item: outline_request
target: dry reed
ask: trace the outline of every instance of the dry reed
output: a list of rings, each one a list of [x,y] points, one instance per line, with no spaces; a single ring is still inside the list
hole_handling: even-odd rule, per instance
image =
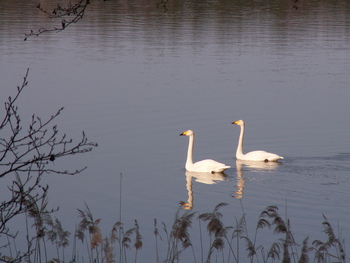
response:
[[[228,205],[220,202],[211,212],[199,214],[195,212],[184,211],[179,208],[176,213],[169,233],[166,224],[162,222],[163,229],[159,230],[156,218],[154,222],[155,250],[155,262],[180,262],[182,254],[185,250],[191,249],[192,257],[192,262],[212,262],[222,258],[222,262],[246,262],[247,258],[251,262],[296,262],[303,263],[310,262],[311,257],[315,262],[340,262],[345,263],[346,259],[344,246],[345,241],[338,237],[327,218],[323,215],[323,224],[326,241],[315,240],[309,245],[309,236],[304,239],[301,246],[297,244],[292,233],[289,218],[282,219],[276,206],[268,206],[261,212],[256,225],[253,237],[249,237],[245,212],[240,219],[235,218],[235,226],[225,226],[223,219],[222,208]],[[74,238],[72,254],[69,262],[79,262],[79,256],[75,245],[78,240],[86,244],[87,249],[86,253],[78,252],[88,256],[88,262],[126,263],[130,261],[132,256],[135,263],[139,261],[139,253],[143,245],[143,240],[137,219],[131,229],[124,229],[123,223],[119,221],[114,224],[108,236],[104,237],[99,226],[100,219],[95,220],[89,208],[85,203],[85,210],[78,209],[78,214],[81,219],[76,228]],[[27,216],[27,220],[33,219],[36,236],[28,241],[33,250],[31,254],[24,259],[28,262],[67,262],[65,249],[69,246],[69,232],[64,230],[61,223],[57,218],[53,220],[46,212],[47,200],[43,199],[39,205],[32,204]],[[200,248],[194,248],[191,239],[191,230],[194,219],[198,219],[200,230]],[[269,246],[266,242],[258,245],[258,235],[262,229],[268,230],[277,237]],[[203,242],[205,237],[202,233],[200,221],[206,223],[206,231],[208,235],[209,242],[207,250],[203,249]],[[49,240],[56,248],[56,257],[50,257],[47,253],[47,245],[45,239]],[[0,259],[4,262],[13,262],[10,256],[1,254]],[[160,250],[158,246],[160,241],[167,246],[167,250]],[[240,253],[242,241],[245,245],[245,253]],[[15,245],[14,241],[8,240],[8,246]],[[162,238],[161,234],[167,238]]]

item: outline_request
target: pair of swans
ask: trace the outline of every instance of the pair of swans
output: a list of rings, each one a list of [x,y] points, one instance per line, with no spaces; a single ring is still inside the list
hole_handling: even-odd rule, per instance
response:
[[[189,142],[186,162],[185,167],[187,171],[194,172],[216,173],[220,173],[231,167],[222,163],[220,163],[211,159],[207,159],[193,163],[193,155],[194,137],[194,133],[192,130],[188,130],[180,134],[180,136],[189,136]],[[241,127],[239,139],[237,148],[236,153],[236,157],[238,160],[253,161],[264,161],[262,162],[277,161],[284,158],[276,154],[263,151],[254,151],[243,154],[243,145],[245,124],[243,120],[239,120],[232,123]]]

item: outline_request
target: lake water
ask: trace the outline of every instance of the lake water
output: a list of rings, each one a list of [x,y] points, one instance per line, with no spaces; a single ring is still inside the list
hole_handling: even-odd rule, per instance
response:
[[[23,41],[24,34],[42,27],[51,28],[60,26],[60,20],[49,19],[35,7],[36,1],[7,0],[1,2],[0,17],[0,55],[1,103],[15,93],[16,86],[21,84],[27,68],[29,68],[29,84],[18,101],[24,124],[34,113],[46,119],[62,107],[66,107],[57,121],[60,131],[78,141],[83,130],[90,140],[100,145],[90,153],[55,161],[54,167],[74,170],[88,165],[87,171],[75,176],[48,175],[43,181],[50,186],[49,203],[52,208],[61,207],[56,214],[66,229],[73,232],[75,224],[80,220],[76,208],[83,209],[85,201],[96,219],[101,218],[102,235],[107,236],[114,223],[121,218],[127,228],[132,227],[137,218],[145,246],[139,253],[139,262],[155,262],[153,223],[154,218],[170,227],[180,201],[189,201],[192,211],[200,213],[212,211],[221,201],[229,204],[222,209],[226,223],[231,226],[245,213],[249,230],[252,234],[260,214],[267,205],[279,206],[281,215],[288,216],[296,240],[300,245],[306,236],[310,236],[309,244],[316,239],[326,240],[322,225],[324,213],[349,248],[350,232],[350,102],[350,3],[346,1],[176,1],[168,0],[166,13],[161,5],[158,9],[155,1],[92,1],[82,20],[59,33],[48,33]],[[211,158],[232,166],[223,177],[185,173],[184,167],[189,139],[178,135],[190,128],[196,133],[194,155],[195,160]],[[235,154],[240,128],[230,123],[243,118],[246,122],[245,151],[262,149],[280,154],[285,158],[280,165],[235,162]],[[192,227],[192,240],[195,251],[199,250],[198,227]],[[186,252],[181,256],[182,262],[194,261],[191,253]],[[46,1],[43,7],[49,9],[56,5],[56,1]],[[262,239],[260,243],[268,248],[271,244],[268,239]],[[241,262],[246,260],[242,251]]]

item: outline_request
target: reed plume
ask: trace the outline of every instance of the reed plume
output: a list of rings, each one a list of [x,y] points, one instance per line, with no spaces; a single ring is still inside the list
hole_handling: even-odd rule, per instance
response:
[[[270,257],[273,261],[278,260],[279,260],[280,256],[279,258],[280,250],[280,244],[277,240],[276,242],[273,242],[268,252],[267,259],[267,261]]]
[[[101,244],[102,242],[102,237],[100,231],[100,229],[98,225],[100,221],[100,219],[94,220],[93,216],[89,208],[85,202],[85,205],[86,209],[84,210],[76,209],[78,210],[78,214],[81,219],[81,220],[78,225],[75,236],[80,239],[82,243],[83,243],[86,238],[84,232],[88,231],[88,233],[90,248],[88,248],[88,255],[90,259],[94,258],[93,251],[95,248],[98,258],[98,253],[97,246]],[[86,241],[87,246],[88,246],[88,242]]]
[[[298,263],[308,263],[310,259],[309,260],[309,255],[307,254],[315,248],[313,248],[308,246],[308,243],[309,237],[306,237],[303,241],[303,243],[301,251],[301,255],[299,260]]]
[[[340,241],[335,234],[334,230],[329,221],[324,214],[322,214],[324,219],[323,223],[322,224],[324,228],[323,232],[327,235],[327,241],[323,242],[319,240],[314,240],[313,243],[316,249],[315,256],[316,261],[319,262],[323,262],[328,258],[330,257],[335,258],[339,260],[339,262],[345,262],[345,254],[343,246],[344,241]],[[330,252],[333,247],[335,250],[335,255]]]
[[[100,219],[98,219],[94,221],[93,225],[89,227],[90,234],[92,235],[91,242],[91,250],[95,249],[98,246],[103,242],[101,231],[98,225],[100,223]]]
[[[192,224],[192,220],[195,213],[191,212],[192,213],[186,212],[180,216],[179,214],[181,210],[179,208],[175,215],[175,217],[170,234],[169,235],[166,226],[163,221],[163,228],[166,234],[168,242],[168,249],[166,258],[166,262],[173,262],[179,259],[179,255],[180,255],[182,251],[179,247],[179,243],[181,244],[183,249],[187,249],[188,247],[192,247],[192,244],[190,240],[189,228],[191,228]]]
[[[85,211],[83,210],[77,209],[78,211],[78,215],[81,219],[81,220],[78,225],[76,232],[76,237],[82,241],[80,242],[84,242],[85,237],[84,232],[88,230],[93,224],[94,220],[91,212],[89,208],[85,202],[85,207],[86,207]]]
[[[157,219],[154,219],[154,231],[155,239],[156,259],[156,263],[160,262],[159,261],[158,243],[158,236],[159,238],[162,242],[162,238],[159,233],[157,226]]]
[[[48,259],[45,240],[46,230],[46,223],[52,222],[51,215],[55,210],[48,211],[47,208],[48,203],[47,194],[48,186],[44,188],[42,187],[40,188],[44,191],[40,200],[37,199],[37,196],[33,196],[28,194],[23,198],[23,202],[26,207],[26,215],[30,218],[34,219],[33,227],[34,225],[36,232],[35,242],[34,255],[35,261],[41,261],[42,253],[42,247],[41,243],[43,244],[46,262]],[[29,243],[28,236],[28,232],[27,235],[27,240]],[[31,240],[29,244],[31,244]]]
[[[291,262],[291,256],[296,256],[295,246],[298,246],[295,241],[292,233],[290,227],[290,223],[288,219],[284,220],[281,217],[278,212],[278,207],[274,206],[268,206],[261,212],[255,231],[255,235],[253,241],[246,235],[241,237],[246,241],[246,249],[251,262],[253,262],[254,257],[258,257],[257,251],[260,250],[264,261],[266,261],[270,258],[273,260],[279,260],[281,251],[283,252],[282,262]],[[271,229],[274,225],[273,232],[275,234],[284,234],[285,238],[280,238],[274,242],[272,244],[265,257],[264,248],[265,247],[256,245],[257,237],[258,230],[265,228]],[[296,261],[296,259],[293,260]]]
[[[68,239],[71,233],[68,231],[63,230],[63,228],[60,220],[56,218],[54,222],[50,218],[48,221],[46,220],[48,226],[52,227],[51,228],[46,234],[47,235],[47,239],[51,241],[52,243],[56,245],[57,257],[59,261],[60,259],[59,248],[62,248],[62,251],[63,261],[65,261],[65,254],[64,250],[68,245],[69,247],[69,239]]]
[[[103,245],[104,256],[103,258],[106,262],[107,263],[113,263],[115,262],[114,259],[115,256],[113,251],[114,249],[114,248],[111,244],[110,240],[106,237],[104,240]]]
[[[236,262],[238,262],[237,259],[235,252],[234,252],[230,243],[227,237],[227,234],[228,230],[232,228],[231,226],[227,227],[225,227],[221,219],[222,217],[222,213],[218,211],[220,208],[229,205],[226,203],[219,203],[219,204],[215,206],[213,212],[209,213],[205,213],[201,214],[198,218],[203,221],[208,221],[207,227],[210,237],[214,236],[214,239],[210,246],[210,247],[207,258],[207,262],[209,262],[211,256],[215,248],[218,252],[219,250],[223,250],[225,243],[223,240],[224,237],[226,241],[227,241],[230,247],[230,251],[231,251],[234,257]]]
[[[224,231],[225,231],[223,222],[221,221],[222,215],[222,213],[218,211],[221,207],[229,205],[226,203],[219,203],[219,204],[215,206],[213,212],[209,213],[204,213],[202,214],[197,217],[203,221],[209,221],[207,227],[207,229],[210,235],[214,235],[216,237],[220,237],[224,235]]]
[[[122,262],[123,253],[122,244],[122,240],[121,242],[122,237],[122,233],[124,233],[123,228],[123,223],[119,221],[113,225],[112,230],[110,234],[110,240],[111,244],[116,244],[114,243],[118,242],[119,248],[119,262]]]
[[[134,246],[136,250],[135,257],[135,263],[136,263],[137,259],[137,254],[138,250],[140,250],[141,249],[143,245],[142,241],[142,237],[139,231],[139,226],[137,220],[135,220],[135,241]]]

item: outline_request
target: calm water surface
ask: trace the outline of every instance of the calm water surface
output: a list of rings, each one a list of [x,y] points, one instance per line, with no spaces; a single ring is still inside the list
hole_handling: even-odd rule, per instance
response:
[[[267,1],[175,1],[169,1],[167,12],[156,6],[157,1],[146,3],[139,1],[93,1],[83,20],[60,33],[50,33],[23,41],[24,34],[42,27],[52,28],[61,22],[48,19],[35,8],[36,1],[2,1],[0,12],[0,54],[1,104],[21,83],[26,70],[30,67],[29,84],[20,101],[23,123],[33,113],[47,118],[62,106],[66,107],[58,122],[61,131],[78,140],[83,129],[89,138],[100,145],[90,153],[55,162],[55,168],[72,169],[89,166],[83,173],[73,177],[49,175],[44,180],[50,187],[49,201],[52,207],[60,206],[57,216],[68,230],[73,231],[78,218],[76,208],[83,208],[86,201],[96,218],[101,218],[102,231],[106,236],[120,215],[120,194],[122,198],[121,217],[126,227],[132,227],[134,218],[138,220],[144,239],[143,257],[150,262],[154,260],[153,218],[166,222],[169,228],[180,201],[188,201],[192,210],[201,213],[211,211],[219,202],[229,203],[223,210],[227,224],[235,225],[234,218],[246,213],[248,228],[253,232],[259,214],[267,205],[277,205],[283,215],[287,213],[298,244],[308,235],[311,239],[326,239],[322,231],[322,212],[339,229],[347,247],[350,239],[350,194],[350,142],[349,137],[350,87],[350,5],[345,1]],[[194,159],[212,158],[232,166],[223,178],[186,173],[184,168],[188,139],[178,135],[189,128],[196,132]],[[286,157],[282,165],[245,163],[236,162],[234,155],[239,133],[238,127],[230,124],[240,118],[246,121],[245,151],[264,149]],[[198,248],[198,228],[193,228],[193,244]],[[47,1],[45,6],[55,6],[55,1]]]

